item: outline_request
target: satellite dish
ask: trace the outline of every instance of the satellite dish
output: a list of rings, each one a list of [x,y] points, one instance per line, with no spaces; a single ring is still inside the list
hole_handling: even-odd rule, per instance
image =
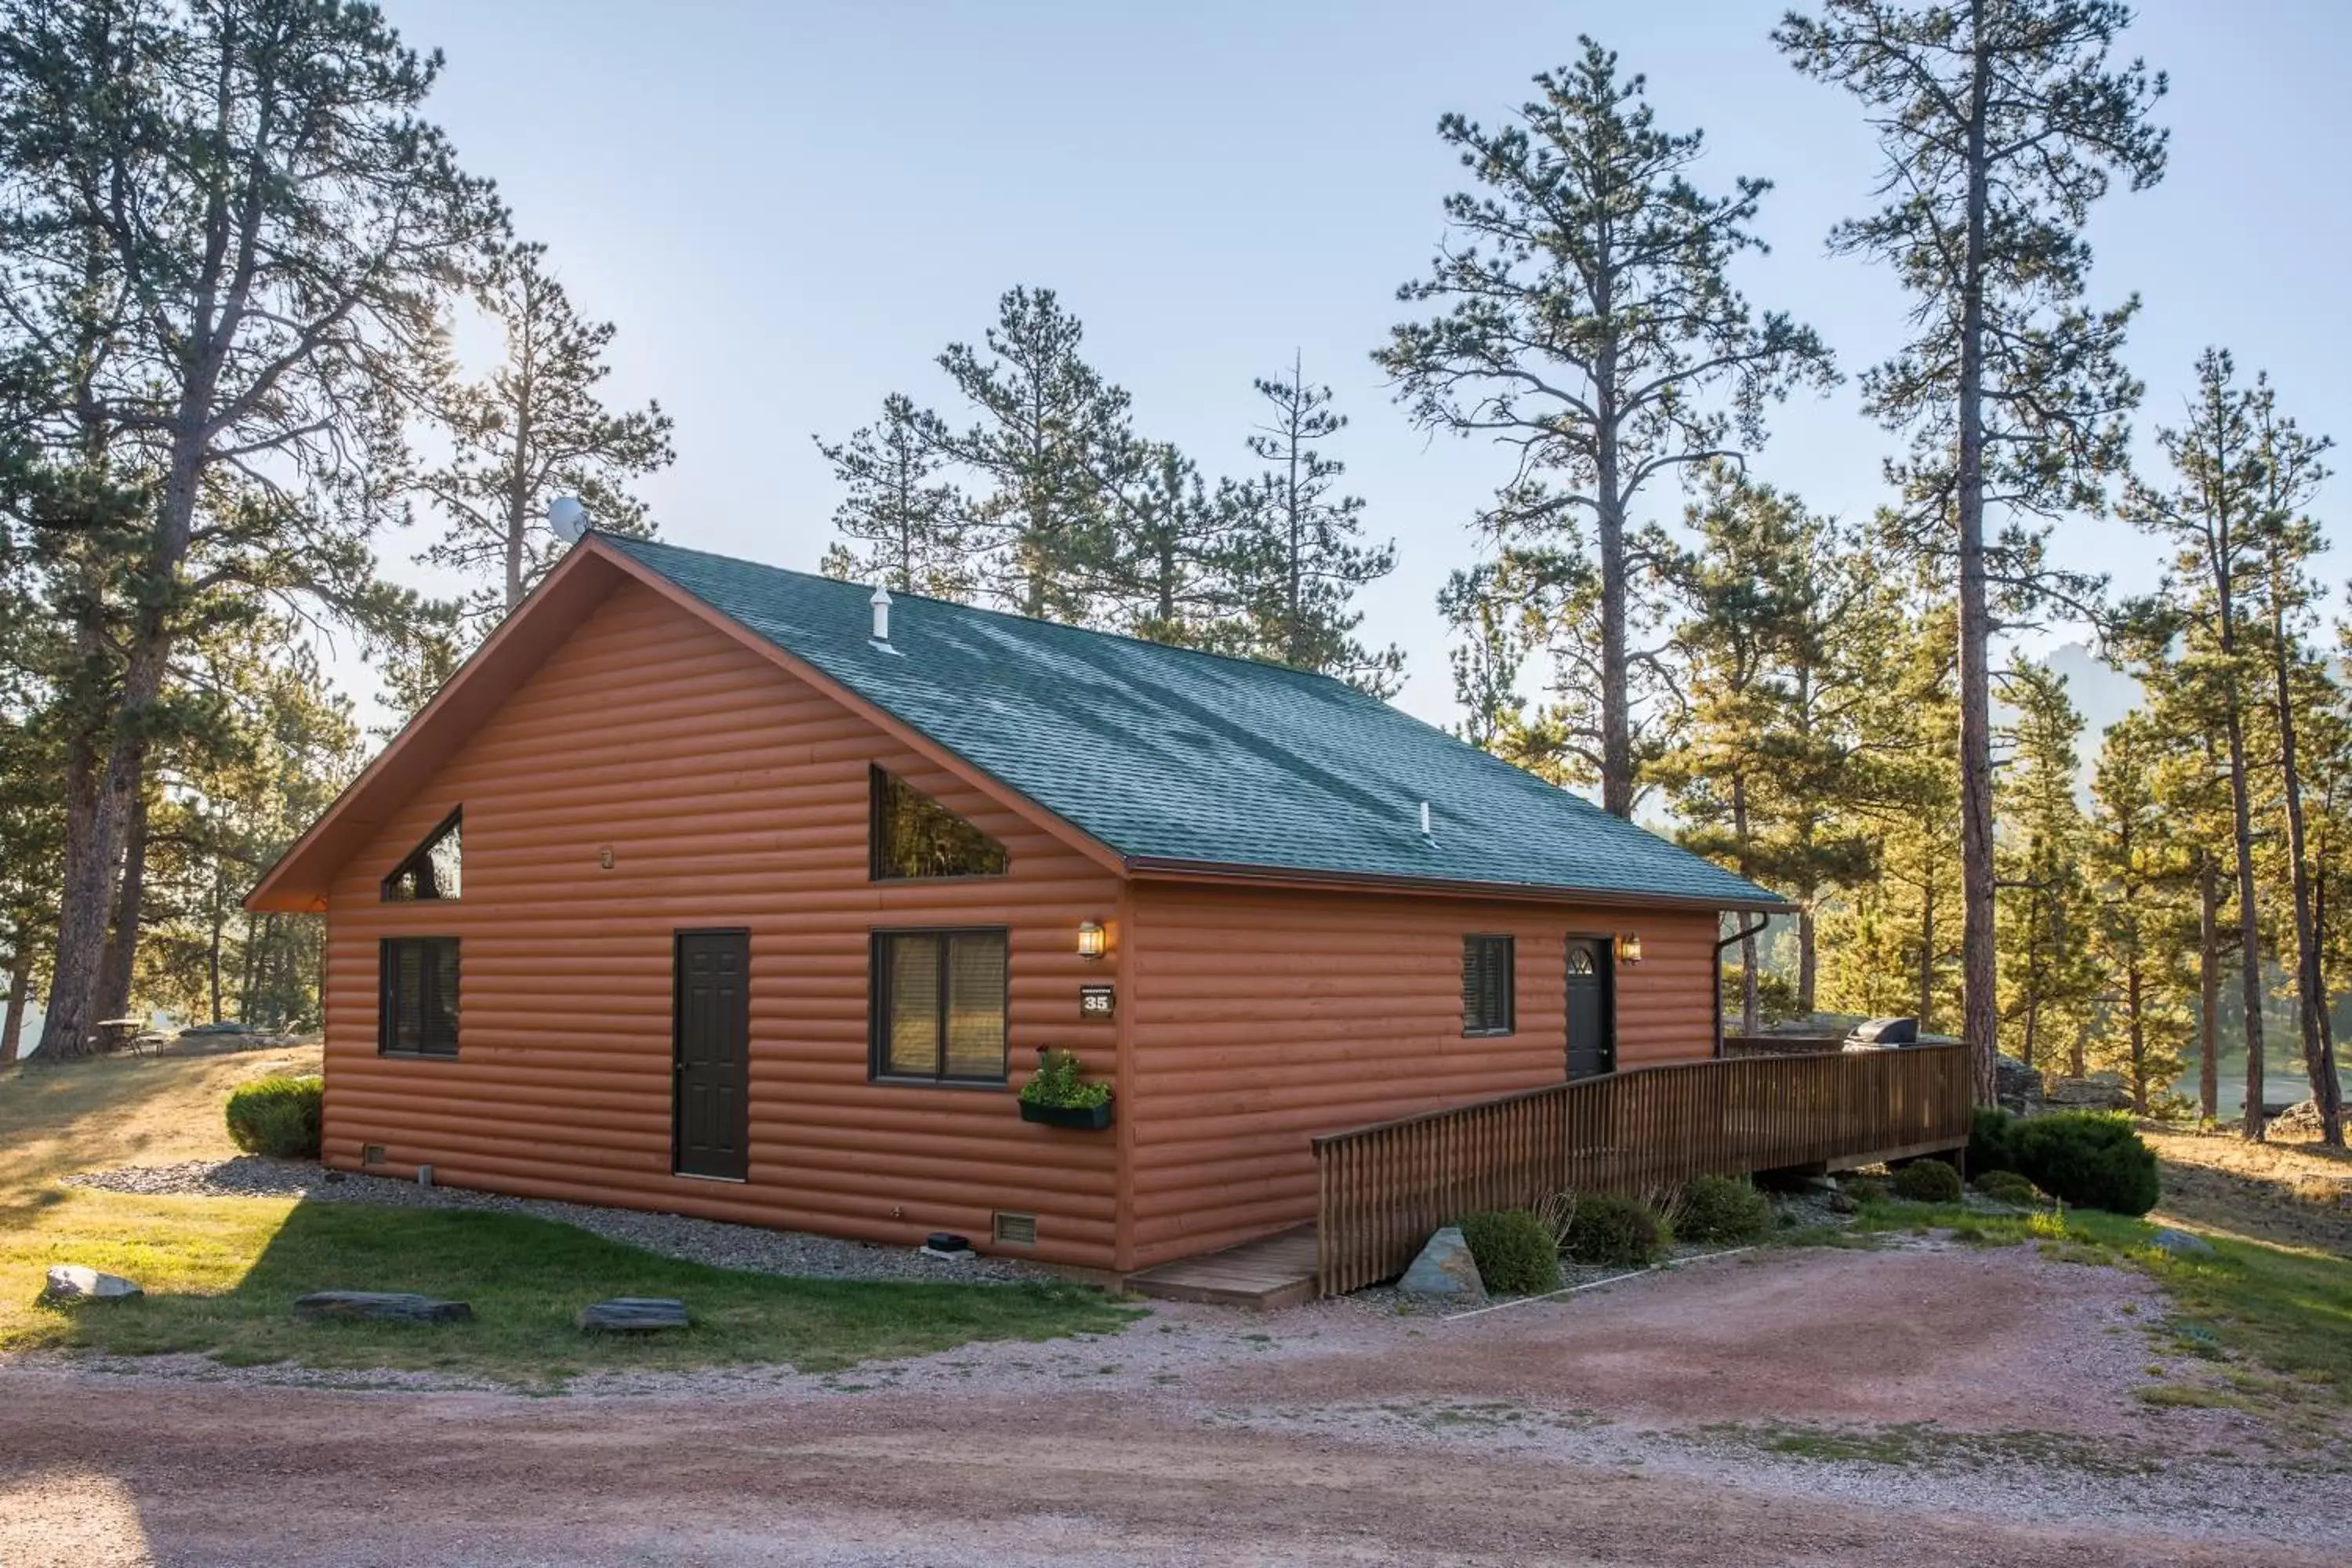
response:
[[[547,507],[547,521],[551,531],[566,544],[578,542],[586,529],[587,514],[584,506],[577,498],[564,496],[553,499]]]

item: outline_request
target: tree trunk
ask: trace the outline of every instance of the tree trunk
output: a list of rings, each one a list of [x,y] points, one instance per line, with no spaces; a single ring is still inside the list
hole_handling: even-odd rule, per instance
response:
[[[0,1018],[0,1064],[18,1059],[23,1020],[29,997],[33,957],[32,943],[21,930],[15,940],[9,973],[5,1018]]]
[[[2241,945],[2240,963],[2247,1054],[2243,1135],[2249,1142],[2264,1140],[2264,1068],[2261,952],[2249,783],[2245,763],[2242,717],[2233,693],[2225,706],[2225,733],[2227,741],[2233,821]],[[2224,654],[2233,653],[2225,631]]]
[[[2126,1004],[2128,1015],[2128,1044],[2133,1109],[2137,1114],[2147,1115],[2148,1108],[2146,1038],[2143,999],[2143,980],[2139,961],[2135,957],[2126,967]]]
[[[2199,852],[2200,896],[2200,1009],[2199,1031],[2200,1115],[2209,1123],[2218,1120],[2218,1037],[2221,978],[2218,879],[2210,852]]]
[[[223,944],[226,916],[215,895],[211,912],[207,954],[207,971],[210,1021],[216,1025],[224,1021]]]
[[[102,956],[132,804],[141,792],[147,730],[165,681],[173,639],[169,610],[189,543],[210,433],[211,398],[219,366],[216,359],[191,379],[181,397],[170,458],[155,512],[138,610],[130,632],[118,706],[103,732],[110,737],[89,817],[77,833],[70,805],[49,1011],[45,1016],[40,1051],[55,1060],[82,1054],[91,1042]]]
[[[1963,1037],[1970,1043],[1978,1103],[1997,1103],[1995,1058],[1997,1028],[1993,777],[1990,708],[1990,616],[1985,551],[1983,459],[1984,307],[1989,181],[1987,128],[1990,72],[1983,19],[1970,8],[1972,61],[1965,153],[1966,191],[1958,400],[1956,498],[1958,532],[1959,756],[1963,910],[1962,952]]]
[[[133,982],[144,907],[144,887],[149,835],[150,802],[144,781],[144,747],[139,759],[140,783],[129,806],[121,875],[110,931],[101,957],[97,1013],[100,1019],[129,1016]]]
[[[1930,1032],[1932,1024],[1935,957],[1936,916],[1932,867],[1927,880],[1923,882],[1922,920],[1919,961],[1916,1026],[1920,1033]]]
[[[2305,837],[2305,823],[2298,770],[2296,729],[2279,569],[2274,563],[2272,577],[2273,635],[2271,639],[2276,689],[2276,708],[2293,892],[2297,960],[2298,1017],[2304,1058],[2326,1146],[2343,1148],[2341,1089],[2325,1016],[2328,1000],[2323,979]]]
[[[1742,1033],[1753,1037],[1760,1029],[1760,991],[1757,939],[1754,931],[1747,931],[1741,941],[1742,972]],[[1749,846],[1749,826],[1744,774],[1735,773],[1732,781],[1732,805],[1735,839],[1738,847],[1738,869],[1741,878],[1753,879]]]
[[[1797,1003],[1800,1014],[1809,1020],[1816,1010],[1818,959],[1813,906],[1814,891],[1807,889],[1801,900],[1798,925],[1799,964],[1797,986]]]

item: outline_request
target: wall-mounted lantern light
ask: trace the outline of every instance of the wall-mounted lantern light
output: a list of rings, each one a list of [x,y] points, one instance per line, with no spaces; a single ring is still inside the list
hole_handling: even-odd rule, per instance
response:
[[[1614,940],[1614,953],[1618,962],[1626,965],[1637,964],[1642,962],[1643,954],[1640,934],[1633,932],[1623,932],[1617,935]]]
[[[1106,928],[1098,921],[1090,920],[1080,922],[1077,931],[1077,952],[1080,957],[1091,961],[1100,960],[1107,952],[1108,940]]]

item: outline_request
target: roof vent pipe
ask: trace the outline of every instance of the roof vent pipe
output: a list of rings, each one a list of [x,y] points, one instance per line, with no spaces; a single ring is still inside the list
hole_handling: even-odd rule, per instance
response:
[[[887,646],[890,639],[889,620],[892,599],[885,586],[877,583],[869,602],[872,611],[872,641]]]
[[[1421,832],[1424,837],[1433,840],[1433,832],[1430,803],[1424,800],[1419,805]]]

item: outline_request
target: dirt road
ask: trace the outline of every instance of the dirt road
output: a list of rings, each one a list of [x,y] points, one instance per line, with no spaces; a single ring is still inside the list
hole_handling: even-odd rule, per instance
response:
[[[2128,1275],[2041,1261],[2016,1251],[1768,1254],[1454,1323],[1391,1319],[1341,1304],[1261,1320],[1185,1308],[1088,1343],[978,1347],[856,1380],[702,1374],[640,1391],[535,1399],[469,1393],[367,1393],[100,1374],[24,1364],[0,1372],[0,1563],[1531,1563],[1788,1564],[2340,1563],[2352,1537],[2307,1513],[2342,1478],[2281,1479],[2230,1415],[2144,1407],[2146,1287]],[[1866,1460],[1781,1449],[1790,1432],[1905,1434]]]

